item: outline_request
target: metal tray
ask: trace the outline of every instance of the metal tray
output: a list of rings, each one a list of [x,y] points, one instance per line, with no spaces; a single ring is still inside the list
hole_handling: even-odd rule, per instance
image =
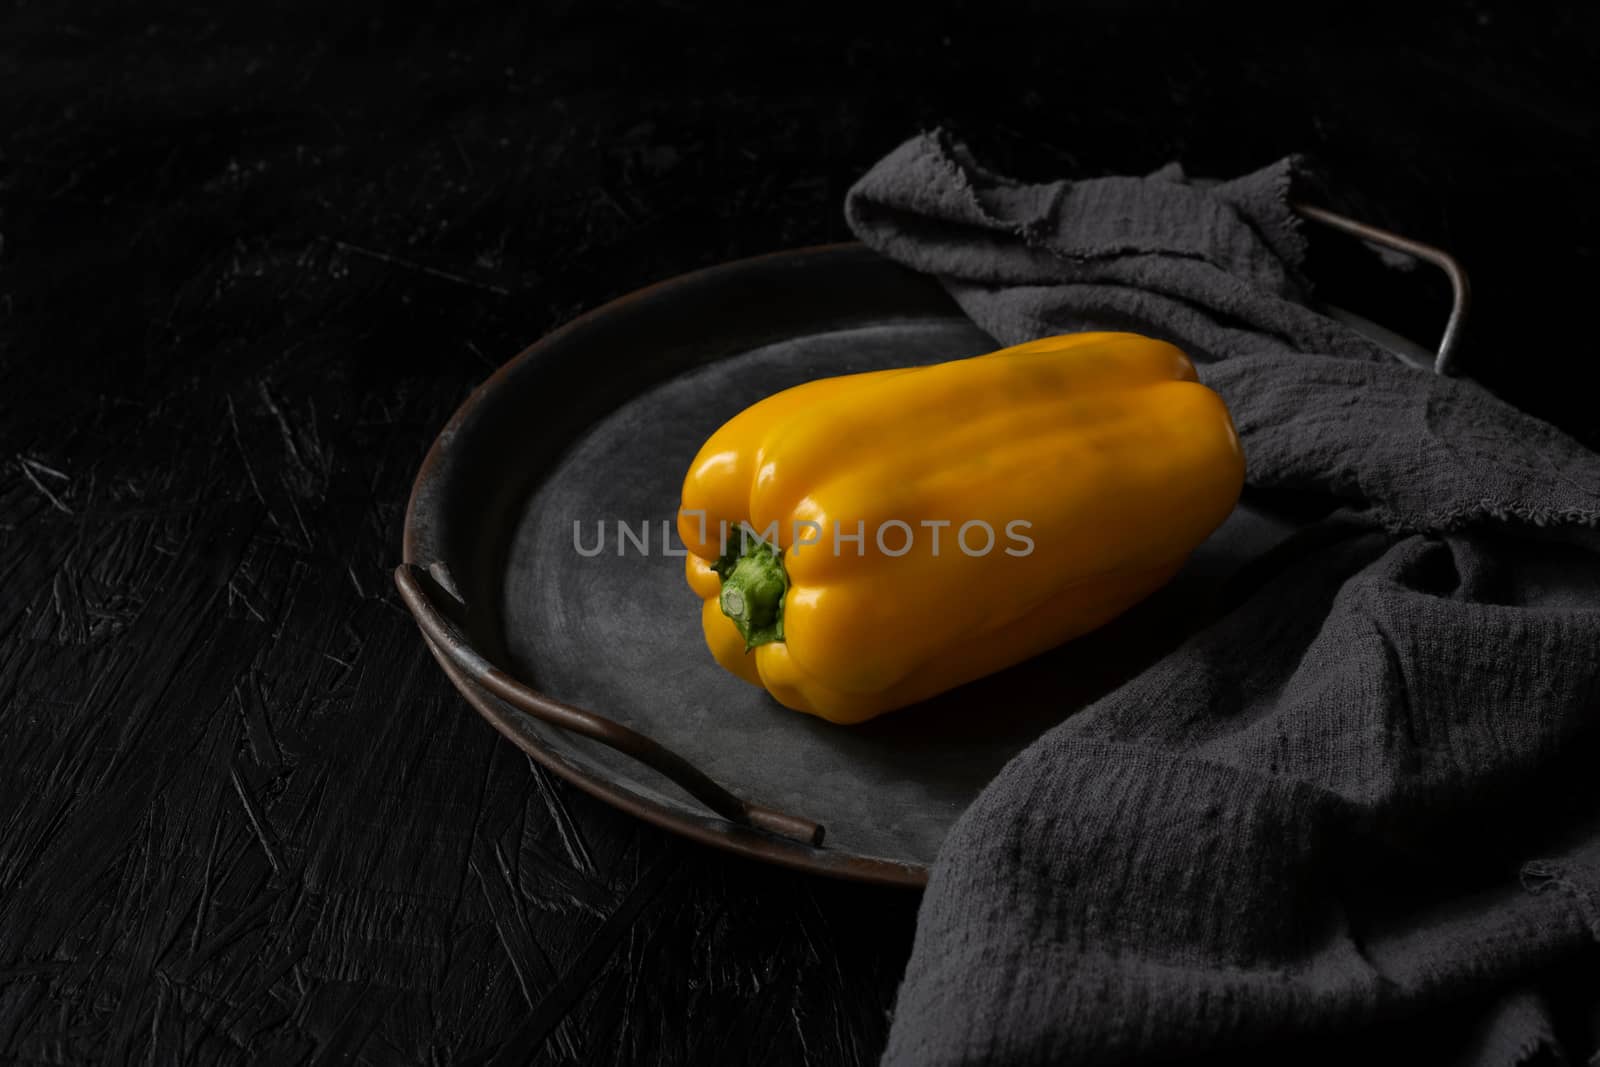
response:
[[[1227,579],[1307,520],[1303,507],[1250,495],[1171,585],[1108,627],[1000,674],[859,727],[838,727],[784,708],[717,667],[702,643],[698,598],[684,584],[681,556],[662,554],[662,524],[674,518],[683,475],[698,446],[723,421],[766,394],[816,377],[965,357],[993,349],[996,343],[968,322],[936,283],[849,243],[734,262],[655,285],[592,311],[519,354],[473,393],[440,434],[416,475],[396,582],[437,660],[472,706],[525,753],[580,788],[643,819],[711,845],[799,869],[876,883],[921,886],[949,827],[999,769],[1042,732],[1140,670],[1203,622]],[[1455,283],[1460,270],[1441,253],[1333,216],[1367,238],[1447,261]],[[649,553],[614,537],[616,520],[649,524]],[[588,558],[574,550],[574,520],[591,548],[597,519],[607,524],[606,551]],[[1466,291],[1461,277],[1448,339],[1458,332]],[[1397,356],[1432,362],[1434,358],[1396,341]]]

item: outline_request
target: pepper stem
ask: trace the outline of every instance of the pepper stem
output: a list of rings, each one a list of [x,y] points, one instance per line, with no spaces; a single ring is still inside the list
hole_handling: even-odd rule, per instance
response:
[[[779,551],[751,531],[741,528],[737,539],[731,539],[723,554],[713,567],[721,579],[720,608],[744,637],[747,652],[760,645],[783,641],[783,605],[789,582]]]

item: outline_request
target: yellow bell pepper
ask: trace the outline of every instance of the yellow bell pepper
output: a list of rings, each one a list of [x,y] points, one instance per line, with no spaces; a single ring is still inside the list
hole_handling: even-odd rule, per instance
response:
[[[723,424],[700,449],[685,479],[678,521],[690,587],[702,598],[702,629],[718,663],[792,708],[840,723],[860,722],[1000,670],[1103,625],[1170,580],[1194,548],[1231,513],[1242,487],[1245,462],[1222,399],[1197,381],[1191,361],[1172,345],[1130,333],[1084,333],[1043,339],[966,360],[816,380],[769,396]]]

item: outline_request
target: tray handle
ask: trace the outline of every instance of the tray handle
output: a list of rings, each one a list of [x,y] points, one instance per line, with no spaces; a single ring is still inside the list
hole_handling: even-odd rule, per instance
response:
[[[417,621],[428,641],[476,684],[519,711],[557,727],[593,739],[656,770],[719,815],[731,821],[819,847],[826,832],[822,824],[744,800],[718,784],[688,760],[627,726],[537,693],[500,670],[474,650],[459,627],[435,604],[435,595],[449,596],[424,568],[404,562],[395,570],[395,581],[404,602]]]
[[[1446,274],[1452,289],[1452,308],[1437,349],[1433,370],[1438,375],[1455,374],[1454,360],[1470,303],[1470,285],[1464,269],[1454,257],[1438,248],[1304,202],[1293,202],[1290,206],[1296,213],[1313,222],[1401,253],[1436,266]]]

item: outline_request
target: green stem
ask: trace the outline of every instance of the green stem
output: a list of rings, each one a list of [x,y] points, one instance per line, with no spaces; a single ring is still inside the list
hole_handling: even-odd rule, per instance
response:
[[[783,641],[783,604],[789,583],[779,550],[747,530],[741,529],[737,538],[731,538],[722,556],[713,567],[721,578],[720,609],[734,624],[744,638],[747,652],[760,645]]]

